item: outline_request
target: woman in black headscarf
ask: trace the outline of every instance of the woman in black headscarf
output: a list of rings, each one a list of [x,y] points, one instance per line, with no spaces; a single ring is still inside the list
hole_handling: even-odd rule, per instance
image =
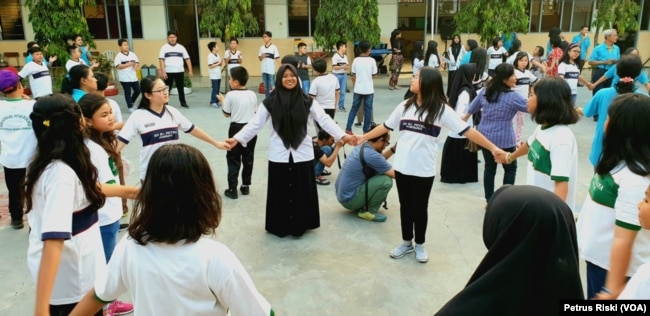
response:
[[[300,87],[296,67],[284,63],[278,69],[275,88],[258,108],[255,117],[238,133],[226,141],[233,148],[239,143],[245,146],[270,119],[272,126],[269,143],[269,156],[266,219],[265,227],[267,231],[280,237],[289,235],[302,236],[306,230],[320,227],[319,208],[313,163],[314,156],[311,137],[307,133],[308,123],[314,120],[337,141],[342,138],[350,142],[353,137],[345,133],[324,111],[317,102],[304,93]]]
[[[466,52],[463,44],[462,43],[461,38],[459,34],[454,34],[452,42],[447,52],[445,52],[445,57],[449,60],[448,65],[448,81],[447,96],[451,95],[452,92],[451,87],[454,81],[454,77],[459,68],[461,60],[462,60]]]
[[[440,177],[442,183],[469,183],[478,182],[478,176],[477,151],[473,152],[467,149],[468,141],[466,137],[461,135],[449,132],[443,148]],[[476,73],[476,64],[464,64],[458,69],[453,81],[450,85],[449,105],[461,116],[465,114],[468,106],[477,94],[474,88],[473,79]],[[469,126],[473,125],[472,118],[468,119]]]
[[[495,193],[488,204],[483,224],[483,239],[488,252],[473,274],[465,288],[434,315],[558,315],[560,311],[560,299],[584,300],[584,295],[580,279],[575,225],[573,215],[567,204],[551,192],[534,186],[504,186]]]

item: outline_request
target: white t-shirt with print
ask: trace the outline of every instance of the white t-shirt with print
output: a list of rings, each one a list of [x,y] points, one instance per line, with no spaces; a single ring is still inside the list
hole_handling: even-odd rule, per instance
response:
[[[139,64],[139,60],[137,56],[134,52],[129,51],[126,55],[122,52],[117,53],[115,57],[114,62],[115,67],[123,64],[127,64],[129,62],[135,62],[136,65],[120,69],[117,69],[118,77],[120,82],[138,82],[136,71],[137,64]]]
[[[27,167],[35,152],[36,148],[37,142],[32,126],[32,122],[30,118],[35,101],[31,100],[26,100],[22,99],[7,99],[0,102],[0,143],[1,147],[0,154],[0,164],[4,167],[11,169],[22,169]]]
[[[367,56],[359,56],[361,57],[356,57],[353,61],[351,69],[351,74],[355,76],[355,83],[353,92],[357,94],[366,95],[374,94],[374,89],[373,76],[377,74],[378,69],[374,58]]]
[[[161,48],[159,52],[159,59],[164,59],[165,68],[165,72],[170,73],[184,73],[184,60],[191,59],[187,51],[183,45],[178,43],[173,46],[166,42]]]
[[[118,140],[127,145],[134,136],[139,135],[142,142],[142,149],[140,153],[140,180],[145,179],[148,163],[151,157],[156,150],[165,144],[176,143],[179,141],[179,128],[183,130],[185,133],[189,133],[194,129],[194,125],[174,107],[165,106],[162,113],[160,114],[148,109],[139,109],[131,114],[118,135]]]
[[[35,283],[37,281],[43,249],[44,240],[57,239],[64,239],[63,247],[50,302],[51,306],[78,303],[92,287],[97,275],[101,274],[105,266],[105,260],[98,222],[98,213],[88,208],[90,204],[86,197],[82,184],[72,168],[60,160],[54,160],[45,169],[34,185],[32,197],[33,207],[27,215],[30,228],[27,256],[28,267]]]
[[[52,94],[52,78],[49,71],[48,67],[44,64],[38,64],[33,61],[26,64],[21,70],[18,75],[22,78],[29,78],[29,85],[34,99],[44,96]]]
[[[487,49],[487,55],[489,60],[488,65],[488,69],[493,70],[500,64],[503,63],[503,58],[504,56],[507,52],[505,48],[503,47],[498,48],[500,49],[496,49],[492,46]]]
[[[91,160],[98,173],[98,182],[102,184],[115,185],[119,185],[119,175],[117,165],[114,159],[109,157],[108,153],[98,144],[90,139],[86,138],[84,142],[89,150]],[[98,210],[100,226],[106,226],[114,223],[122,217],[123,211],[120,197],[106,197],[104,205]]]
[[[557,125],[543,129],[540,124],[526,142],[529,147],[528,156],[527,179],[527,184],[536,186],[547,190],[551,192],[555,192],[555,181],[567,181],[569,186],[566,202],[573,212],[578,212],[575,208],[575,193],[577,180],[578,158],[578,149],[575,137],[569,126],[565,125]]]
[[[218,315],[236,315],[267,316],[272,315],[271,305],[258,291],[244,267],[231,250],[221,243],[204,237],[195,242],[180,241],[175,244],[169,244],[150,242],[141,246],[128,236],[124,236],[118,243],[108,264],[107,272],[100,275],[94,283],[96,296],[103,301],[112,301],[128,291],[132,294],[134,305],[134,315],[193,315],[197,316]]]
[[[222,79],[222,66],[220,65],[218,66],[213,68],[209,68],[209,77],[211,80]],[[221,62],[221,58],[218,54],[214,54],[212,52],[208,54],[207,59],[208,66],[211,66],[215,64],[220,64]]]
[[[348,60],[347,55],[340,55],[339,53],[335,53],[332,57],[332,65],[335,66],[341,66],[348,65]],[[336,70],[332,70],[333,75],[334,74],[346,74],[348,70],[343,69],[340,69]]]
[[[83,59],[81,58],[77,61],[75,61],[71,59],[69,59],[66,63],[65,67],[67,72],[71,72],[70,71],[74,66],[81,65],[87,65]]]
[[[650,231],[642,229],[638,217],[637,204],[644,199],[646,190],[650,184],[650,178],[635,174],[629,170],[623,161],[608,174],[601,176],[594,174],[589,189],[589,194],[586,198],[578,219],[577,226],[578,243],[582,258],[606,270],[610,269],[610,259],[615,227],[620,227],[638,232],[635,238],[629,265],[626,276],[631,277],[643,263],[650,261]]]
[[[258,53],[258,56],[262,56],[264,57],[261,62],[262,69],[262,73],[269,74],[275,74],[275,59],[281,58],[277,46],[274,44],[270,44],[268,47],[264,45],[261,46]]]
[[[529,97],[530,87],[537,81],[537,77],[533,75],[533,74],[530,70],[520,71],[519,69],[515,68],[514,72],[516,77],[516,87],[512,89],[514,90],[527,100]]]
[[[427,112],[422,113],[422,115],[416,113],[417,107],[414,103],[405,111],[405,105],[408,100],[404,100],[399,104],[384,123],[385,127],[393,131],[398,130],[399,132],[398,145],[393,166],[395,170],[407,175],[422,177],[431,177],[436,175],[436,163],[438,152],[438,146],[439,138],[442,127],[449,129],[452,133],[462,134],[471,128],[468,123],[462,120],[458,114],[450,107],[445,104],[443,113],[435,120],[433,126],[422,121],[427,116]]]
[[[232,68],[241,66],[241,64],[239,60],[241,58],[243,60],[241,51],[237,50],[234,52],[229,51],[231,50],[227,50],[224,55],[224,58],[227,62],[228,71],[229,70],[233,69]]]
[[[336,102],[336,91],[340,90],[339,82],[337,77],[331,74],[324,74],[320,75],[313,79],[310,87],[309,94],[314,97],[317,102],[321,105],[323,109],[336,109],[335,100]]]
[[[571,91],[573,95],[577,94],[578,79],[580,75],[580,71],[578,67],[574,64],[568,64],[563,62],[558,65],[558,76],[562,75],[567,83],[570,85]]]

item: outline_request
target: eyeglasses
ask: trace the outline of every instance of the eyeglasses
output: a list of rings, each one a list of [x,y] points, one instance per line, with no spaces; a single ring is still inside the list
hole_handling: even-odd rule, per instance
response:
[[[169,90],[166,86],[165,88],[163,88],[159,90],[153,90],[152,93],[156,93],[157,92],[163,94],[165,94],[169,92]]]

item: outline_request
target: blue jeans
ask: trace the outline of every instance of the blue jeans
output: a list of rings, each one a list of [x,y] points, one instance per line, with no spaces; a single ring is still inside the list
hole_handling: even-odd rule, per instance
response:
[[[139,82],[135,81],[136,82],[120,82],[124,90],[124,95],[127,105],[129,109],[133,107],[133,104],[140,94],[141,92]],[[133,92],[130,91],[133,90]]]
[[[262,79],[264,84],[265,92],[265,97],[268,97],[270,93],[270,92],[274,87],[275,76],[274,74],[262,73]]]
[[[305,93],[309,94],[310,86],[310,80],[302,80],[302,89]]]
[[[103,226],[100,226],[100,230],[105,257],[107,264],[110,259],[114,249],[117,243],[118,235],[120,224],[119,220],[111,224]]]
[[[322,157],[315,157],[314,162],[315,174],[317,178],[324,170],[325,166],[318,160]],[[320,148],[328,158],[331,155],[333,151],[332,147],[328,146],[324,146]]]
[[[364,114],[363,131],[364,133],[370,130],[371,121],[372,121],[373,106],[373,102],[374,94],[364,95],[354,93],[352,107],[350,111],[348,116],[348,120],[346,126],[346,130],[352,130],[352,125],[361,104],[363,99],[364,105]]]
[[[218,103],[217,97],[216,97],[220,90],[221,79],[211,79],[212,92],[211,93],[210,100],[210,104]]]
[[[337,74],[334,74],[337,78],[339,82],[340,88],[340,94],[339,98],[338,109],[345,109],[345,98],[347,86],[347,74],[341,74],[335,73]]]

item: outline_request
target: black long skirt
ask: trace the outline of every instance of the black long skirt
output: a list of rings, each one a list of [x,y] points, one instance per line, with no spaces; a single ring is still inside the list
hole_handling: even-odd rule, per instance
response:
[[[315,180],[313,161],[295,162],[290,156],[290,163],[269,162],[265,230],[280,237],[284,237],[288,235],[299,236],[303,235],[306,230],[318,228],[320,224],[318,195]]]
[[[443,149],[440,174],[441,182],[448,183],[469,183],[478,182],[478,158],[476,152],[471,152],[465,148],[468,140],[464,138],[457,138],[447,137]]]

